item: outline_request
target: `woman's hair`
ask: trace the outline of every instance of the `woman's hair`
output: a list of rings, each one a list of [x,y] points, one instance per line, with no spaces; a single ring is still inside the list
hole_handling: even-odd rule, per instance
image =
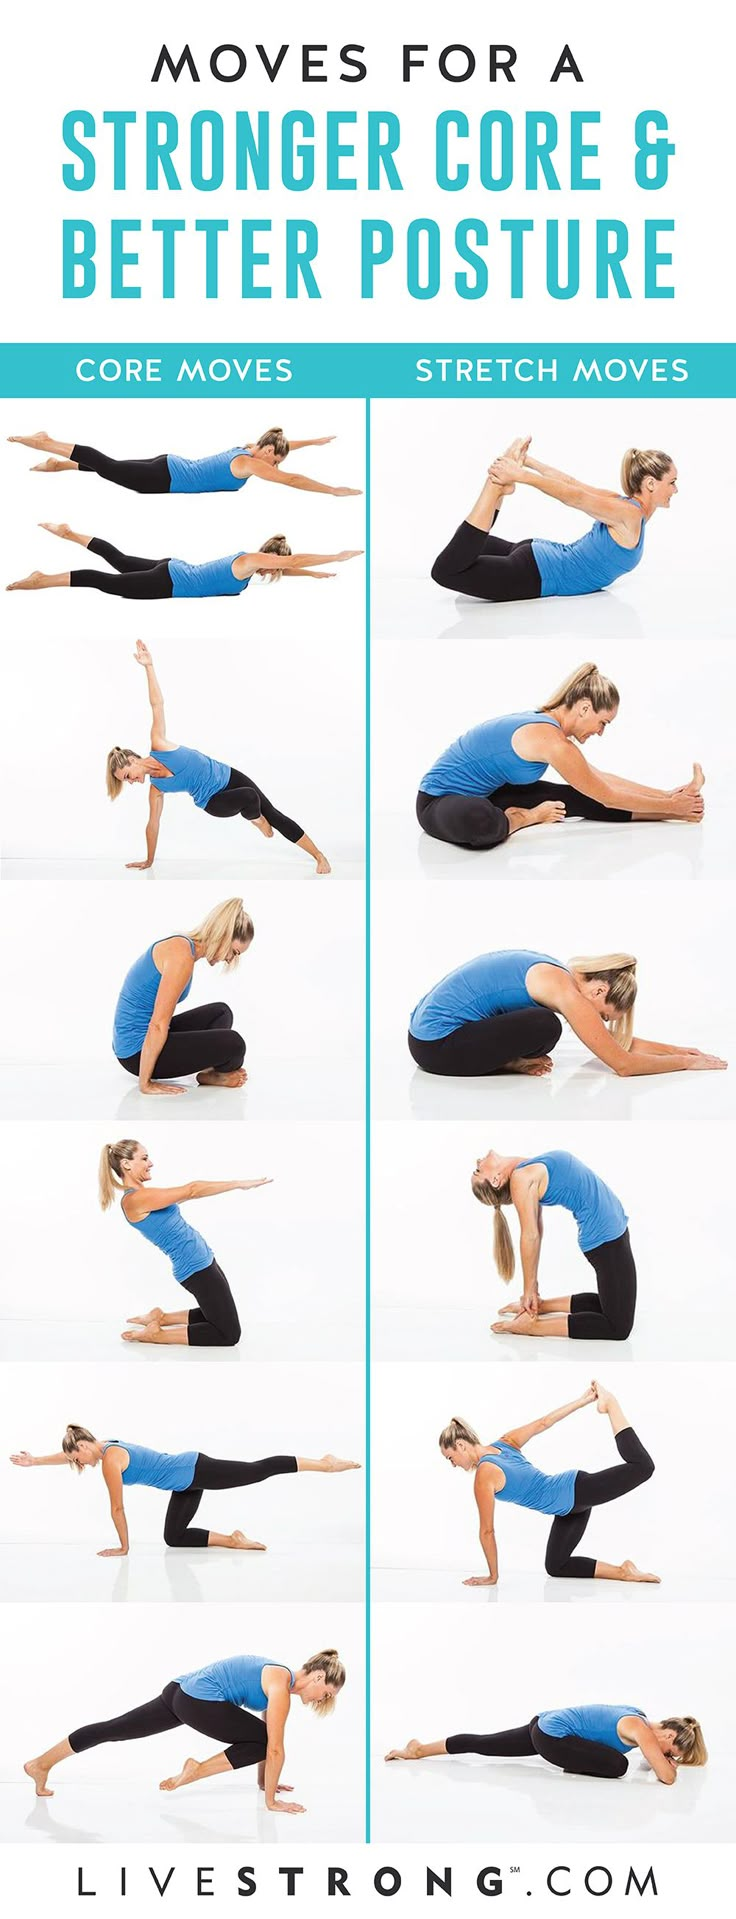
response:
[[[607,1020],[615,1039],[626,1051],[630,1050],[633,1038],[633,1009],[637,994],[636,959],[629,954],[617,953],[596,958],[576,957],[569,962],[571,971],[589,980],[600,980],[606,984],[608,1001],[616,1010],[616,1016]]]
[[[108,796],[111,800],[117,799],[121,791],[122,782],[115,776],[139,756],[131,749],[126,749],[116,746],[107,754],[106,769],[106,785]]]
[[[561,705],[570,710],[581,700],[588,699],[595,713],[616,708],[620,703],[619,692],[614,683],[600,672],[599,668],[593,662],[586,662],[571,672],[553,695],[538,708],[540,712],[549,712]]]
[[[230,898],[214,908],[196,928],[191,931],[190,938],[202,944],[205,958],[212,963],[223,962],[231,971],[236,966],[239,956],[227,959],[231,946],[235,940],[242,942],[245,947],[249,946],[254,936],[254,926],[241,898]]]
[[[515,1267],[514,1247],[508,1224],[501,1208],[511,1203],[510,1184],[508,1180],[498,1187],[493,1186],[489,1179],[474,1175],[471,1182],[474,1195],[482,1204],[494,1207],[493,1240],[493,1257],[499,1275],[506,1284],[513,1278]]]
[[[311,1674],[319,1670],[324,1672],[326,1683],[335,1687],[337,1691],[341,1690],[346,1680],[345,1668],[335,1649],[326,1649],[304,1661],[303,1669],[305,1673]],[[335,1696],[328,1696],[324,1700],[312,1703],[312,1710],[319,1716],[328,1716],[335,1708]]]
[[[675,1735],[675,1746],[679,1761],[684,1766],[697,1767],[707,1764],[708,1755],[701,1727],[697,1718],[690,1716],[668,1718],[661,1721],[662,1726],[673,1731]]]
[[[673,464],[671,456],[660,450],[629,448],[625,453],[622,460],[620,477],[622,492],[628,496],[635,496],[640,490],[645,477],[651,477],[657,480],[663,479]]]
[[[80,1425],[69,1424],[62,1439],[62,1450],[67,1457],[72,1468],[78,1472],[81,1470],[79,1461],[73,1456],[77,1450],[80,1442],[87,1441],[95,1444],[95,1436],[87,1429]]]
[[[275,554],[287,557],[291,555],[292,550],[284,535],[280,534],[269,538],[258,550],[265,554]],[[275,583],[283,577],[283,569],[268,570],[266,577],[269,583]]]
[[[455,1447],[459,1440],[464,1440],[472,1445],[481,1444],[479,1437],[471,1426],[455,1415],[439,1436],[439,1446],[441,1451],[446,1453]]]
[[[140,1142],[133,1140],[122,1140],[112,1144],[107,1144],[102,1149],[99,1162],[98,1181],[99,1199],[102,1210],[108,1210],[114,1203],[116,1193],[123,1191],[122,1163],[130,1160],[139,1148]]]
[[[289,454],[289,443],[280,427],[267,430],[261,435],[257,442],[257,448],[272,447],[277,458],[282,458]]]

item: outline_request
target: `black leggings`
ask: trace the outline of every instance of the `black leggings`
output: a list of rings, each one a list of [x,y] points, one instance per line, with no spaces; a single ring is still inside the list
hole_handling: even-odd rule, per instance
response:
[[[209,1542],[209,1530],[190,1526],[190,1522],[197,1511],[204,1491],[227,1489],[261,1483],[272,1476],[298,1472],[295,1456],[273,1456],[253,1462],[227,1461],[213,1459],[199,1452],[192,1482],[189,1488],[171,1494],[163,1527],[166,1546],[206,1548]]]
[[[228,1702],[193,1699],[173,1680],[167,1684],[159,1696],[116,1718],[83,1726],[68,1736],[73,1753],[78,1754],[103,1744],[146,1738],[186,1725],[222,1746],[232,1768],[237,1769],[260,1763],[266,1756],[267,1738],[265,1723],[254,1715]]]
[[[275,807],[255,782],[236,768],[232,768],[228,784],[208,801],[204,810],[213,817],[228,818],[239,815],[248,820],[254,820],[260,816],[264,817],[274,830],[294,844],[303,837],[303,828]]]
[[[466,520],[461,523],[453,537],[434,562],[430,576],[439,585],[452,591],[496,603],[541,598],[541,577],[533,554],[531,540],[512,542],[499,538],[473,526]]]
[[[92,472],[104,479],[141,494],[167,494],[171,485],[167,456],[163,455],[141,460],[116,460],[89,446],[74,444],[71,457],[81,471]]]
[[[489,1735],[454,1735],[446,1740],[446,1751],[451,1754],[473,1753],[488,1757],[513,1758],[540,1756],[549,1763],[567,1773],[611,1779],[623,1777],[627,1770],[627,1756],[602,1743],[570,1735],[560,1738],[541,1732],[536,1716],[528,1725]]]
[[[233,1012],[225,1003],[217,1002],[199,1006],[172,1017],[167,1037],[152,1073],[154,1079],[179,1077],[210,1069],[220,1072],[229,1072],[242,1068],[246,1049],[245,1042],[232,1026]],[[140,1051],[131,1056],[118,1059],[128,1073],[138,1076],[141,1057]]]
[[[188,1312],[188,1346],[210,1346],[233,1347],[240,1342],[241,1328],[236,1306],[229,1284],[217,1261],[213,1259],[209,1267],[192,1275],[180,1283],[197,1300],[197,1306]]]
[[[593,1473],[578,1471],[575,1482],[575,1502],[570,1512],[553,1520],[548,1540],[545,1558],[545,1570],[550,1576],[560,1578],[591,1578],[595,1577],[596,1559],[573,1555],[587,1527],[592,1508],[607,1503],[633,1490],[652,1477],[655,1469],[653,1461],[632,1428],[627,1426],[616,1437],[616,1444],[621,1460],[621,1464]]]
[[[556,1014],[545,1008],[536,1006],[465,1023],[443,1038],[427,1041],[408,1035],[409,1050],[416,1064],[427,1073],[445,1076],[476,1077],[500,1072],[513,1059],[535,1057],[551,1053],[561,1037],[562,1025]]]
[[[637,1293],[637,1274],[628,1229],[618,1239],[586,1251],[585,1256],[594,1269],[599,1292],[574,1294],[571,1298],[568,1322],[568,1335],[571,1339],[624,1340],[629,1337],[634,1323]]]
[[[508,839],[510,828],[505,809],[513,807],[531,809],[551,800],[563,803],[567,817],[577,817],[605,823],[628,823],[633,818],[631,812],[606,807],[566,785],[548,781],[540,781],[522,785],[507,784],[485,795],[447,794],[436,796],[420,791],[417,796],[416,811],[419,824],[429,836],[456,846],[472,849],[491,849]]]
[[[165,599],[173,597],[173,584],[167,558],[156,560],[126,555],[107,541],[94,537],[88,543],[87,551],[99,555],[115,572],[109,575],[92,568],[73,569],[70,574],[70,587],[75,588],[93,588],[110,595],[139,601]]]

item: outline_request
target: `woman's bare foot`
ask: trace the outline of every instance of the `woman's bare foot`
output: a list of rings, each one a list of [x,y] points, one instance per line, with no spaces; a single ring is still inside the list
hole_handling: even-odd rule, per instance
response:
[[[701,764],[696,761],[693,766],[693,774],[692,787],[697,791],[701,790],[705,782],[705,776]]]
[[[8,443],[21,444],[33,450],[43,451],[51,442],[52,438],[45,430],[40,430],[28,436],[14,435],[8,436]]]
[[[523,1303],[521,1299],[514,1303],[506,1305],[499,1309],[499,1318],[504,1317],[514,1317],[519,1315],[524,1310]]]
[[[35,570],[23,579],[17,580],[7,584],[6,591],[25,590],[37,590],[45,584],[46,575],[39,570]]]
[[[496,1334],[512,1334],[533,1335],[536,1323],[529,1313],[522,1311],[511,1320],[500,1319],[492,1324],[491,1330]]]
[[[232,1546],[234,1550],[250,1550],[264,1552],[267,1550],[265,1544],[251,1539],[240,1530],[237,1529],[232,1532],[231,1536]]]
[[[40,522],[38,526],[59,538],[86,545],[88,536],[77,535],[68,523],[61,523]]]
[[[332,872],[330,863],[324,855],[320,853],[316,861],[316,873],[319,875],[328,875]]]
[[[323,1471],[330,1473],[339,1473],[360,1468],[360,1463],[353,1460],[347,1460],[331,1454],[327,1454],[321,1458],[319,1463]]]
[[[267,838],[273,837],[273,833],[274,829],[264,816],[259,816],[252,821],[253,825]]]
[[[421,1743],[416,1739],[410,1739],[403,1749],[391,1749],[385,1756],[386,1761],[418,1759],[421,1755]]]
[[[509,825],[510,834],[531,826],[549,823],[559,823],[567,817],[564,803],[551,801],[542,803],[534,808],[511,807],[504,809]]]
[[[505,451],[503,457],[514,460],[523,464],[527,452],[531,443],[531,435],[519,436],[513,440]]]
[[[624,1581],[635,1583],[648,1583],[657,1584],[661,1583],[660,1577],[651,1573],[642,1572],[631,1559],[622,1562],[621,1571]]]
[[[199,1763],[192,1758],[187,1758],[179,1774],[166,1778],[160,1782],[160,1790],[170,1792],[196,1779],[199,1771]]]
[[[595,1394],[595,1401],[597,1411],[602,1414],[607,1414],[610,1409],[610,1403],[613,1396],[608,1389],[605,1388],[599,1380],[595,1379],[592,1382],[592,1387]]]
[[[538,1056],[508,1061],[499,1071],[505,1073],[511,1073],[532,1076],[541,1076],[549,1074],[553,1067],[552,1059],[548,1056]]]
[[[135,1326],[132,1330],[122,1331],[121,1338],[126,1342],[149,1343],[161,1343],[162,1328],[159,1321],[154,1321]]]
[[[247,1073],[245,1069],[240,1069],[227,1073],[219,1073],[212,1069],[208,1069],[196,1075],[198,1085],[205,1087],[241,1088],[247,1081]]]
[[[44,461],[36,464],[29,470],[45,473],[53,473],[71,469],[75,467],[76,463],[66,459],[61,459],[54,457],[50,457]]]
[[[36,1796],[43,1798],[54,1796],[53,1791],[47,1788],[48,1768],[43,1766],[39,1760],[35,1760],[24,1763],[24,1772],[34,1781]]]
[[[144,1326],[143,1327],[153,1324],[160,1324],[164,1316],[162,1308],[154,1308],[150,1312],[140,1315],[134,1315],[130,1316],[126,1323],[129,1325]]]

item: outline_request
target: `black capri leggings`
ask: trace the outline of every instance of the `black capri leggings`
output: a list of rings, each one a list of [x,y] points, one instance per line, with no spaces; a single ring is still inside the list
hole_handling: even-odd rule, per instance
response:
[[[583,1556],[573,1556],[589,1522],[592,1508],[609,1502],[633,1490],[652,1477],[655,1469],[654,1463],[631,1426],[616,1434],[616,1444],[622,1463],[594,1473],[578,1471],[575,1482],[575,1502],[570,1512],[553,1520],[548,1540],[545,1558],[545,1570],[550,1576],[560,1578],[591,1578],[595,1576],[596,1560]]]
[[[430,836],[450,844],[474,850],[493,848],[508,839],[510,828],[505,808],[531,809],[551,800],[564,804],[566,816],[607,823],[629,823],[632,818],[631,812],[604,806],[566,785],[546,780],[521,785],[507,784],[485,795],[446,794],[437,796],[419,791],[416,802],[416,812],[420,826]]]
[[[549,1763],[567,1773],[611,1779],[623,1777],[627,1770],[627,1756],[601,1742],[584,1739],[574,1735],[554,1737],[541,1731],[536,1717],[527,1725],[488,1735],[453,1735],[446,1740],[446,1751],[451,1754],[473,1753],[488,1757],[512,1758],[540,1756]]]
[[[168,558],[154,560],[137,556],[128,556],[107,541],[94,537],[88,543],[87,551],[99,555],[115,572],[109,575],[91,568],[73,569],[70,573],[70,587],[75,588],[93,588],[110,595],[139,601],[165,599],[173,597],[173,583],[169,569]]]
[[[439,585],[451,591],[494,602],[535,599],[541,596],[541,577],[533,554],[531,540],[512,542],[499,538],[473,526],[467,520],[462,522],[446,547],[438,556],[431,570],[431,578]]]
[[[275,807],[255,782],[236,768],[232,768],[228,784],[208,801],[204,810],[213,817],[228,818],[239,815],[248,820],[264,817],[274,830],[294,844],[303,837],[303,828]]]
[[[585,1256],[594,1269],[599,1292],[574,1294],[571,1298],[568,1322],[568,1335],[571,1339],[624,1340],[629,1337],[634,1323],[637,1293],[637,1273],[628,1230],[617,1239],[585,1252]]]
[[[209,1540],[209,1530],[190,1526],[190,1522],[197,1511],[204,1491],[227,1489],[261,1483],[270,1477],[298,1472],[295,1456],[273,1456],[253,1462],[225,1461],[214,1459],[199,1452],[191,1486],[185,1490],[172,1493],[167,1509],[164,1527],[164,1540],[169,1547],[207,1548]]]
[[[163,455],[141,460],[116,460],[89,446],[75,444],[70,455],[81,471],[94,473],[108,481],[142,494],[167,494],[171,485],[167,456]]]
[[[473,1077],[502,1072],[509,1062],[518,1058],[532,1058],[551,1053],[561,1037],[562,1025],[557,1015],[545,1008],[535,1006],[465,1023],[443,1038],[427,1041],[408,1035],[409,1050],[416,1064],[424,1071],[435,1075]]]
[[[192,1275],[180,1283],[197,1301],[197,1306],[189,1311],[187,1325],[189,1346],[208,1346],[233,1347],[238,1344],[241,1336],[241,1327],[235,1302],[228,1282],[217,1261],[213,1259],[209,1267]]]
[[[83,1726],[68,1736],[73,1753],[78,1754],[103,1744],[146,1738],[186,1725],[222,1746],[232,1769],[239,1769],[261,1762],[266,1756],[267,1738],[265,1724],[253,1714],[227,1702],[196,1700],[184,1692],[176,1681],[167,1684],[159,1696],[116,1718]]]
[[[245,1041],[233,1028],[233,1012],[225,1003],[217,1002],[196,1007],[172,1017],[167,1037],[152,1074],[153,1079],[181,1077],[209,1069],[224,1072],[239,1070],[243,1064],[246,1048]],[[118,1060],[130,1074],[139,1075],[141,1051],[133,1055]]]

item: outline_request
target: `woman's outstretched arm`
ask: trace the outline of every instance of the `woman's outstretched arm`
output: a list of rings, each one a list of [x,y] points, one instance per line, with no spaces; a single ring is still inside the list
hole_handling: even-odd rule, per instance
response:
[[[164,701],[162,691],[155,670],[150,650],[144,642],[137,640],[135,658],[137,663],[143,666],[146,673],[148,692],[151,710],[151,729],[150,736],[152,749],[165,748],[174,744],[166,739]]]
[[[561,1014],[587,1049],[620,1078],[628,1078],[694,1070],[723,1070],[727,1063],[717,1057],[689,1051],[645,1051],[634,1041],[628,1051],[615,1039],[594,1007],[582,997],[571,977],[560,970],[541,963],[529,971],[539,976],[539,983],[534,986],[533,996],[536,1001]]]
[[[651,817],[701,819],[703,811],[703,801],[698,791],[689,787],[669,791],[646,786],[598,771],[591,766],[578,745],[547,725],[531,723],[524,729],[526,746],[531,757],[546,760],[570,787],[601,804],[637,813],[645,810]]]
[[[164,1209],[172,1205],[179,1205],[236,1191],[248,1191],[274,1182],[268,1176],[256,1179],[218,1182],[194,1180],[183,1185],[162,1189],[142,1187],[126,1195],[125,1211],[128,1218],[134,1221],[145,1216],[150,1212]]]
[[[51,1455],[41,1456],[35,1456],[25,1451],[10,1456],[11,1461],[15,1466],[25,1467],[59,1465],[69,1465],[69,1457],[62,1451]]]
[[[333,563],[343,563],[362,554],[362,548],[329,553],[302,553],[286,555],[258,552],[244,552],[237,557],[232,568],[236,578],[243,579],[255,573],[265,571],[279,571],[285,574],[295,573]]]
[[[315,493],[326,494],[336,497],[358,496],[362,489],[323,483],[301,474],[286,471],[263,460],[255,452],[251,455],[244,454],[236,456],[231,463],[231,471],[236,479],[245,479],[252,476],[266,482]]]
[[[492,480],[501,485],[521,484],[542,492],[563,504],[625,532],[640,534],[641,514],[637,507],[611,491],[592,487],[574,478],[551,469],[540,470],[528,461],[523,464],[503,456],[491,464],[489,471]]]
[[[533,1438],[550,1429],[575,1412],[594,1402],[596,1398],[595,1388],[591,1386],[575,1400],[555,1409],[541,1418],[503,1434],[502,1439],[504,1443],[520,1450]]]

